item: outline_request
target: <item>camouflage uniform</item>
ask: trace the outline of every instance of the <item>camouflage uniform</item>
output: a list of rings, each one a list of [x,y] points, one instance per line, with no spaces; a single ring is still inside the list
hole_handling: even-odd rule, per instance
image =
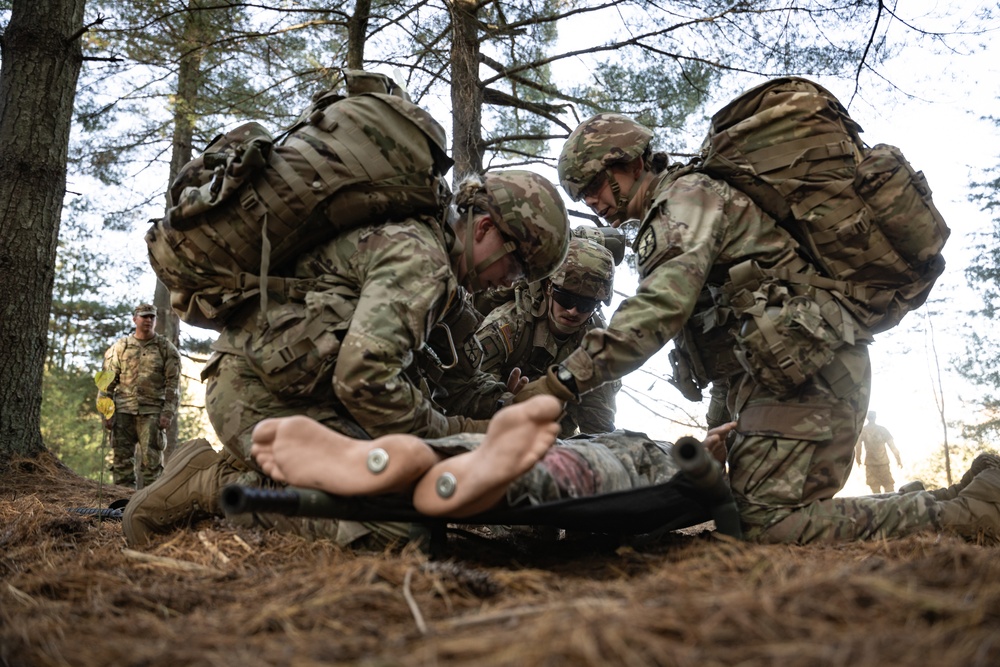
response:
[[[883,426],[874,422],[870,413],[869,421],[862,430],[861,435],[856,445],[855,459],[858,464],[862,464],[862,450],[866,453],[864,461],[866,476],[866,483],[875,494],[882,493],[890,493],[894,491],[894,480],[892,476],[886,446],[890,449],[895,457],[897,464],[902,465],[900,455],[888,430]]]
[[[606,326],[598,307],[580,328],[569,334],[556,332],[550,325],[551,296],[539,285],[539,293],[534,300],[527,288],[521,288],[517,298],[493,310],[485,319],[477,335],[482,352],[481,369],[500,378],[506,378],[514,368],[519,368],[529,378],[543,377],[552,365],[561,362],[575,349],[588,331]],[[571,242],[566,262],[550,277],[549,282],[574,294],[606,302],[610,301],[613,277],[613,258],[609,251],[590,241],[575,238]],[[561,437],[569,437],[577,433],[602,433],[614,430],[615,398],[622,384],[616,381],[603,385],[581,397],[580,403],[568,404],[561,422]]]
[[[748,539],[764,542],[799,543],[895,537],[939,527],[941,508],[930,493],[922,492],[886,498],[833,498],[847,480],[870,394],[870,368],[866,333],[825,291],[804,285],[760,284],[744,278],[754,270],[750,260],[771,268],[788,267],[790,273],[812,270],[797,257],[795,241],[744,194],[703,174],[662,173],[649,187],[641,203],[642,219],[635,246],[641,281],[636,294],[621,304],[606,330],[593,330],[564,362],[580,395],[637,369],[688,323],[698,322],[696,344],[719,355],[708,360],[706,381],[726,378],[729,382],[728,408],[739,424],[728,457],[731,483]],[[757,320],[737,315],[739,306],[749,315],[754,293],[762,298],[760,313],[780,324],[786,309],[779,314],[774,302],[823,311],[824,318],[799,318],[810,339],[785,339],[787,362],[808,372],[797,388],[784,387],[778,365],[759,355],[751,359]],[[572,164],[572,152],[590,141],[606,140],[599,125],[585,123],[570,138],[560,160],[560,175],[565,188],[564,164]],[[570,195],[578,198],[586,182],[569,184]],[[699,298],[707,287],[712,305],[699,307]],[[828,320],[840,321],[836,331]],[[733,364],[741,353],[744,363]],[[603,129],[613,133],[613,122]]]
[[[191,473],[191,487],[183,490],[159,489],[151,502],[148,493],[139,500],[157,510],[141,510],[141,522],[158,531],[183,518],[187,505],[212,514],[219,512],[217,493],[226,484],[271,485],[250,457],[252,429],[261,419],[305,414],[346,435],[365,439],[391,433],[407,433],[433,438],[455,433],[486,431],[487,421],[445,414],[432,401],[426,383],[414,384],[415,366],[437,356],[424,348],[436,326],[446,322],[464,299],[454,271],[463,250],[452,229],[431,216],[374,224],[348,231],[299,257],[290,273],[296,287],[293,298],[273,294],[267,311],[249,307],[223,330],[205,367],[207,413],[225,448],[221,456],[209,463],[210,454],[188,454],[204,472]],[[504,255],[514,253],[526,274],[542,278],[561,262],[567,249],[568,223],[556,189],[534,173],[511,171],[486,176],[482,187],[499,202],[490,215],[505,242],[496,255],[480,262],[477,271]],[[406,525],[257,518],[263,524],[348,544],[376,529],[381,538],[396,539],[408,534]],[[136,518],[138,504],[123,517],[130,542],[146,532]],[[171,485],[183,486],[185,472],[168,470]]]
[[[161,414],[172,420],[176,412],[179,398],[180,356],[175,346],[162,336],[154,333],[152,339],[140,340],[131,335],[118,339],[104,354],[104,370],[113,374],[113,379],[105,391],[99,392],[99,397],[112,397],[115,405],[112,430],[112,473],[115,484],[143,487],[150,484],[162,474],[164,444],[159,426]],[[139,464],[140,480],[136,476],[136,463]]]

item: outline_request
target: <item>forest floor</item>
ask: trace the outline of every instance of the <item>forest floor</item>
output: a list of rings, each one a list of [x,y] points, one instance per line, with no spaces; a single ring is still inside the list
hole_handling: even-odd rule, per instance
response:
[[[414,547],[382,553],[354,553],[328,543],[238,528],[216,519],[164,536],[142,552],[127,549],[119,523],[71,513],[67,508],[103,506],[131,492],[85,480],[47,458],[18,462],[0,475],[0,666],[275,665],[687,665],[878,666],[889,665],[1000,665],[1000,549],[968,544],[951,536],[928,534],[889,542],[808,547],[758,546],[719,537],[712,531],[672,535],[654,546],[635,547],[586,542],[527,543],[456,536],[449,541],[449,559],[431,560]]]

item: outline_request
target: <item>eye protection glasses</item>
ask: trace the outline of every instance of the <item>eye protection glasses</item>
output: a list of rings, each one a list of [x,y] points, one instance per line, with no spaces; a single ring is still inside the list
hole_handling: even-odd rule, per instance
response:
[[[570,310],[575,309],[580,313],[592,312],[597,309],[600,303],[598,299],[583,297],[554,286],[552,288],[552,296],[555,302],[565,309]]]

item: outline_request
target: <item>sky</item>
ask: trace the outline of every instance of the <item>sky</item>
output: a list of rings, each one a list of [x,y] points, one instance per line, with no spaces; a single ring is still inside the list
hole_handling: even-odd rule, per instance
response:
[[[971,258],[974,233],[989,228],[989,217],[968,201],[968,182],[981,179],[981,169],[1000,164],[1000,129],[981,117],[996,113],[1000,82],[995,31],[980,37],[957,35],[944,40],[948,48],[923,49],[903,48],[894,60],[875,74],[866,73],[860,95],[853,98],[853,84],[844,81],[816,79],[841,99],[865,130],[863,137],[868,144],[889,143],[900,147],[915,168],[923,170],[934,193],[934,200],[953,231],[944,252],[948,267],[932,292],[930,305],[908,316],[893,331],[879,335],[871,347],[873,390],[871,408],[879,412],[879,421],[891,431],[902,454],[905,469],[893,472],[898,482],[923,476],[926,458],[941,448],[944,434],[934,388],[939,364],[947,419],[974,419],[974,414],[962,403],[975,393],[951,368],[952,360],[964,351],[963,331],[966,311],[977,304],[962,272]],[[655,439],[674,440],[682,434],[701,435],[673,421],[700,421],[708,403],[688,403],[666,380],[670,373],[664,350],[626,378],[618,402],[617,426],[646,432]],[[943,3],[912,0],[898,9],[910,25],[965,28],[978,8],[992,5],[971,0]],[[561,26],[561,35],[578,47],[584,39],[604,41],[607,25]],[[618,271],[615,287],[619,296],[635,292],[636,277],[624,264]],[[146,246],[138,241],[144,229],[132,235],[125,251],[144,263]],[[867,493],[862,473],[855,472],[843,494]],[[901,44],[907,41],[903,25],[892,23],[889,35]],[[153,277],[150,270],[139,289],[152,295]],[[961,442],[956,428],[948,429],[948,442]],[[609,317],[623,297],[617,296],[605,313]],[[765,80],[760,77],[747,79],[747,89]],[[930,327],[937,355],[931,351]],[[936,17],[944,11],[951,17],[945,20]],[[567,63],[565,67],[580,67],[581,63]],[[206,332],[193,330],[195,335],[204,336]]]

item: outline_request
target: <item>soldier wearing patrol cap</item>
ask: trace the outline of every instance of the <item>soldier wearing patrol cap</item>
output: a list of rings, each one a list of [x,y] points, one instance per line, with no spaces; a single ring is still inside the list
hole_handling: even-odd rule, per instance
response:
[[[143,488],[157,479],[163,471],[164,431],[170,424],[177,410],[179,395],[180,358],[177,348],[164,337],[155,332],[156,308],[148,303],[137,305],[133,312],[134,333],[119,339],[104,353],[104,369],[111,377],[110,382],[97,398],[112,399],[114,408],[111,417],[101,414],[104,425],[111,433],[113,457],[112,474],[115,484]]]

